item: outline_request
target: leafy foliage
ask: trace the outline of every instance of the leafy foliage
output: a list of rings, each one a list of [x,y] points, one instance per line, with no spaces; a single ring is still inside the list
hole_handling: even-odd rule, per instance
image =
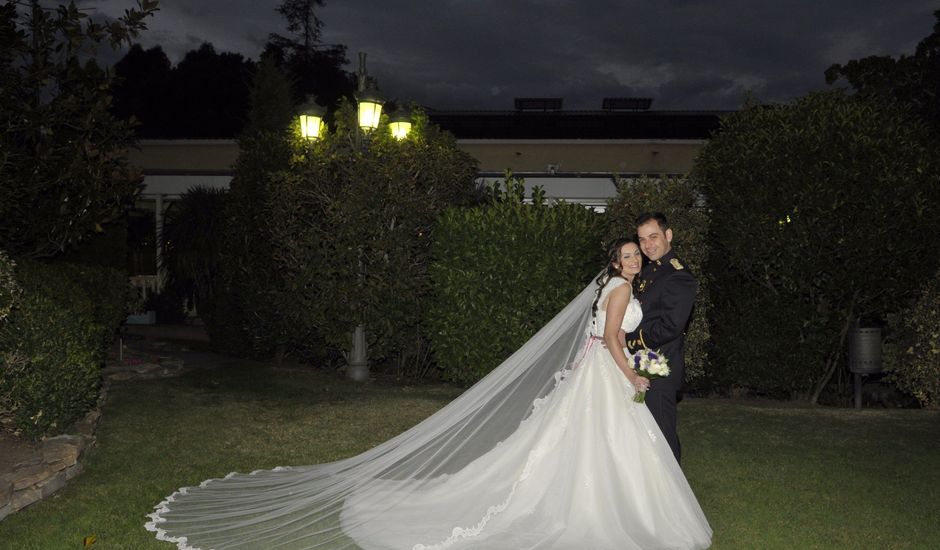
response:
[[[910,341],[895,362],[893,377],[899,388],[912,394],[922,406],[935,406],[940,404],[940,272],[924,286],[918,301],[902,317],[904,321],[903,327]]]
[[[20,297],[22,290],[16,280],[15,275],[15,262],[10,259],[4,251],[0,250],[0,323],[8,316]]]
[[[234,167],[234,175],[226,202],[223,237],[224,242],[219,259],[219,276],[213,282],[213,297],[209,319],[209,332],[216,346],[256,356],[268,356],[274,351],[285,352],[298,327],[283,314],[281,304],[291,303],[291,297],[285,293],[285,277],[274,261],[274,252],[282,243],[272,234],[272,228],[289,224],[289,220],[272,220],[265,206],[271,199],[274,174],[288,169],[295,154],[291,131],[293,114],[290,84],[271,57],[265,56],[258,68],[252,89],[251,106],[245,130],[239,139],[239,154]],[[308,332],[300,331],[314,345],[314,337]]]
[[[165,227],[162,259],[167,275],[167,286],[172,287],[183,296],[195,296],[197,303],[211,301],[213,283],[219,272],[218,264],[223,244],[223,219],[227,190],[195,186],[184,193],[167,213]]]
[[[127,272],[123,270],[102,266],[56,262],[54,267],[69,280],[90,303],[90,312],[93,325],[92,330],[96,343],[96,359],[103,362],[105,353],[114,341],[115,333],[129,313],[136,298],[136,290],[129,284]]]
[[[294,92],[294,99],[298,102],[304,101],[309,96],[314,96],[326,106],[332,109],[338,106],[341,98],[352,99],[354,89],[354,77],[342,68],[346,63],[346,46],[339,44],[324,44],[321,40],[321,29],[324,23],[316,14],[317,9],[325,5],[324,0],[283,0],[276,10],[285,19],[290,36],[285,36],[275,33],[270,34],[268,42],[265,46],[264,54],[273,58],[290,78]]]
[[[112,111],[118,118],[127,119],[134,118],[138,124],[135,128],[136,136],[143,138],[159,138],[177,135],[176,131],[171,131],[176,122],[178,113],[172,111],[174,105],[168,100],[176,82],[170,61],[161,47],[157,46],[145,50],[138,44],[134,44],[128,51],[114,66],[115,78],[112,87],[113,100]]]
[[[292,299],[284,305],[284,313],[296,327],[312,328],[334,350],[347,350],[354,327],[364,323],[372,357],[404,362],[416,360],[424,354],[416,351],[415,342],[420,337],[422,316],[430,286],[428,272],[430,246],[438,213],[446,207],[468,201],[473,194],[475,170],[473,159],[458,149],[452,137],[429,124],[424,113],[414,112],[412,133],[401,142],[390,136],[385,119],[376,131],[366,137],[359,131],[355,106],[345,101],[336,114],[336,129],[301,153],[293,167],[273,181],[267,215],[271,227],[276,266],[286,275],[286,291]]]
[[[54,432],[66,428],[94,404],[98,383],[102,328],[95,320],[93,303],[84,293],[58,266],[25,261],[18,263],[16,276],[24,292],[16,307],[0,328],[0,352],[3,358],[0,367],[0,409],[12,414],[18,427],[31,436]]]
[[[715,379],[726,386],[748,384],[753,391],[775,395],[802,397],[816,401],[833,373],[844,373],[845,330],[858,317],[885,317],[910,301],[922,282],[936,271],[937,259],[933,243],[923,237],[940,231],[940,190],[937,161],[924,127],[906,112],[891,104],[867,102],[838,91],[810,94],[789,104],[774,106],[749,105],[724,119],[721,131],[705,145],[691,177],[703,188],[712,214],[711,258]]]
[[[138,9],[127,10],[123,17],[106,25],[91,21],[71,2],[49,11],[33,1],[29,9],[18,9],[19,2],[8,1],[0,9],[0,142],[0,246],[16,257],[50,257],[120,214],[123,205],[137,194],[140,176],[128,166],[124,154],[132,136],[129,122],[117,120],[109,113],[111,74],[88,57],[102,41],[118,48],[144,27],[143,19],[157,10],[155,0],[141,0]]]
[[[710,285],[706,268],[711,248],[708,235],[709,219],[699,188],[688,178],[665,177],[661,178],[642,177],[637,179],[616,179],[618,195],[609,202],[607,211],[608,223],[606,236],[608,241],[636,233],[635,219],[644,212],[661,212],[665,214],[674,234],[673,247],[699,281],[699,289],[686,338],[686,375],[690,382],[702,381],[708,366],[708,356],[707,347],[710,340],[708,317],[711,308]]]
[[[496,187],[490,204],[471,208],[453,208],[443,212],[434,235],[434,260],[430,270],[434,293],[427,314],[428,333],[443,377],[463,385],[470,385],[489,373],[555,315],[604,267],[600,238],[602,217],[581,205],[564,203],[548,204],[540,192],[533,192],[530,204],[524,203],[524,183],[508,173],[504,191]]]
[[[172,123],[170,134],[175,137],[196,138],[234,137],[241,130],[249,104],[249,85],[254,69],[254,63],[235,52],[216,52],[211,43],[203,43],[199,48],[188,52],[172,70],[169,81],[164,84],[168,93],[160,102],[167,108],[172,109],[163,123]]]
[[[56,256],[55,260],[70,263],[97,266],[102,266],[124,271],[128,269],[128,258],[130,254],[128,226],[128,215],[123,215],[109,223],[97,229],[63,254]]]
[[[134,117],[139,123],[135,129],[138,137],[155,138],[229,138],[237,136],[242,129],[248,109],[250,84],[256,64],[238,53],[217,51],[211,43],[206,42],[189,52],[173,67],[160,46],[146,50],[135,44],[115,66],[114,104],[112,110],[118,116],[124,118]]]
[[[902,55],[896,59],[889,56],[871,56],[830,66],[825,73],[827,83],[832,84],[844,79],[861,96],[871,100],[900,104],[909,107],[931,130],[935,138],[940,136],[940,105],[937,100],[937,94],[940,89],[940,9],[933,13],[937,21],[933,28],[933,33],[919,42],[913,55]]]

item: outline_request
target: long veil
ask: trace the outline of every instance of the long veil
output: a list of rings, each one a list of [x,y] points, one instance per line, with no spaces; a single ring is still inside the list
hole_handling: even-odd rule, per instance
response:
[[[593,282],[502,364],[452,402],[411,429],[362,454],[336,462],[310,466],[278,468],[208,480],[196,487],[182,488],[157,505],[146,526],[158,539],[177,543],[179,549],[277,548],[282,549],[334,549],[359,548],[348,532],[369,533],[370,517],[360,515],[354,521],[342,515],[345,500],[356,495],[382,495],[380,502],[370,503],[370,515],[379,516],[434,480],[461,470],[509,436],[555,386],[584,350],[591,325],[591,306],[597,287]],[[390,492],[379,489],[393,483],[397,490]]]

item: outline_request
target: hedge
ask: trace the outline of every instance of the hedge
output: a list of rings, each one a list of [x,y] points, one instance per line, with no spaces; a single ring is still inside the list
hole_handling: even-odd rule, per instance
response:
[[[8,316],[19,297],[21,293],[21,289],[15,278],[15,264],[4,251],[0,250],[0,323]]]
[[[913,395],[923,407],[935,407],[940,404],[940,271],[925,286],[916,304],[901,316],[908,341],[894,362],[893,377],[899,388]]]
[[[940,233],[940,163],[925,128],[900,107],[867,102],[837,91],[813,93],[783,105],[751,105],[722,119],[722,127],[702,149],[691,176],[703,188],[713,220],[711,244],[716,247],[709,263],[712,275],[714,374],[723,386],[743,385],[755,393],[817,401],[822,395],[830,402],[847,402],[851,391],[847,383],[827,389],[829,379],[848,381],[845,368],[845,331],[859,318],[884,320],[906,305],[939,267],[935,241],[923,237]]]
[[[464,385],[470,385],[489,373],[565,306],[603,268],[601,216],[581,205],[545,202],[538,192],[532,194],[532,204],[523,204],[524,182],[510,175],[506,180],[506,191],[496,193],[491,203],[481,207],[449,209],[443,213],[436,228],[430,272],[433,294],[426,321],[433,350],[443,378]]]
[[[22,292],[8,317],[0,323],[0,409],[13,417],[18,428],[31,437],[54,433],[65,429],[86,412],[96,401],[101,364],[118,326],[126,315],[127,279],[120,271],[107,268],[22,261],[16,266],[15,275]]]

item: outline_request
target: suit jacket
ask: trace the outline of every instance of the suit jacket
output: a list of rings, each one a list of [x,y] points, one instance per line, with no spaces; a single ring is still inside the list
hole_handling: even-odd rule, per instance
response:
[[[677,258],[674,251],[670,251],[658,260],[650,262],[644,267],[639,275],[639,288],[637,294],[643,313],[643,319],[636,330],[626,334],[627,349],[632,353],[644,348],[660,351],[667,358],[670,369],[670,376],[652,381],[657,386],[681,389],[684,379],[685,364],[684,360],[685,334],[691,315],[698,287],[698,283],[685,264]]]

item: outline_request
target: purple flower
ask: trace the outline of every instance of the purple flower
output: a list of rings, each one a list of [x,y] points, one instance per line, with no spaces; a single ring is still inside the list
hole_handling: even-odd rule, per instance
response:
[[[654,352],[650,351],[649,354],[650,361],[651,360],[657,360],[658,358],[657,354]]]

